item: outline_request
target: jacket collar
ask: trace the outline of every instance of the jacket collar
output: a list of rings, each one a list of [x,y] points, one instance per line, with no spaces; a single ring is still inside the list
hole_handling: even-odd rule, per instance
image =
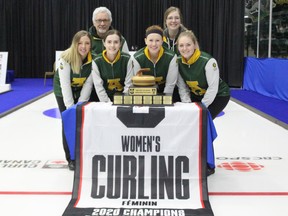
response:
[[[201,54],[201,51],[199,49],[195,49],[194,53],[193,54],[190,58],[191,59],[186,60],[182,55],[181,57],[183,65],[184,64],[190,65],[195,63],[199,58]]]
[[[116,63],[120,58],[121,54],[120,53],[120,49],[118,52],[116,56],[116,57],[112,63],[107,57],[107,50],[103,50],[102,55],[104,59],[107,63],[112,64]]]
[[[162,56],[163,56],[164,52],[164,48],[161,46],[158,56],[156,61],[157,63]],[[145,56],[151,61],[153,62],[151,59],[149,52],[148,47],[145,47],[144,52]]]

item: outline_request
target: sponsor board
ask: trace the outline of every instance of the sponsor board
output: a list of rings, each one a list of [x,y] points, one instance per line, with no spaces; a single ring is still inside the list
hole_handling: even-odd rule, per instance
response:
[[[37,169],[67,169],[68,167],[67,161],[63,160],[50,160],[46,161],[38,160],[10,160],[12,159],[6,160],[8,159],[2,160],[0,158],[0,168],[13,169]]]

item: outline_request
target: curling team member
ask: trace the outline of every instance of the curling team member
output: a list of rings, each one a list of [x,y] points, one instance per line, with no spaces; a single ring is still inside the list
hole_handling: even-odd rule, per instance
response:
[[[225,108],[229,101],[230,97],[230,90],[228,85],[220,78],[218,65],[216,60],[212,56],[207,53],[203,52],[196,48],[196,44],[198,44],[196,37],[192,31],[185,31],[180,34],[178,38],[178,48],[180,55],[178,58],[179,71],[180,75],[179,82],[180,84],[179,89],[185,89],[190,91],[191,99],[192,102],[201,102],[207,107],[210,112],[213,119]]]
[[[177,57],[175,53],[167,48],[162,46],[163,42],[163,31],[161,27],[156,25],[152,25],[146,29],[145,42],[146,46],[136,52],[133,57],[134,57],[133,61],[134,67],[134,74],[136,75],[138,71],[142,68],[150,68],[150,72],[145,72],[146,75],[151,75],[155,77],[155,80],[158,87],[158,93],[167,93],[172,94],[177,81],[178,75],[178,70]]]
[[[179,70],[179,77],[178,81],[179,93],[185,89],[190,91],[191,99],[192,102],[200,102],[206,106],[211,114],[213,120],[218,114],[225,108],[229,101],[230,97],[230,91],[229,87],[220,77],[219,73],[219,69],[216,60],[212,56],[207,53],[201,51],[196,47],[198,43],[196,37],[192,31],[185,31],[179,35],[177,43],[180,54],[178,58]],[[207,164],[207,176],[215,173],[215,167],[212,167],[212,165]]]
[[[82,89],[82,88],[86,83],[86,79],[90,76],[92,68],[92,56],[90,51],[91,47],[91,38],[90,34],[86,31],[78,31],[74,36],[72,40],[71,46],[62,53],[58,61],[58,67],[54,76],[54,81],[53,87],[59,109],[61,113],[78,102]],[[68,166],[70,170],[75,170],[75,162],[70,159],[70,153],[68,145],[66,140],[62,122],[62,138],[63,146],[65,153],[66,160],[68,161]]]
[[[88,101],[89,97],[93,83],[100,102],[108,102],[113,101],[113,96],[116,92],[123,93],[121,92],[127,93],[132,81],[131,80],[133,75],[132,60],[129,54],[120,51],[121,46],[122,42],[122,38],[121,33],[117,30],[113,29],[108,31],[104,37],[103,41],[105,49],[102,53],[97,55],[94,60],[96,64],[95,71],[93,68],[92,77],[94,79],[88,79],[87,84],[83,90],[81,97],[81,100]]]
[[[180,33],[187,30],[185,26],[182,24],[183,18],[182,19],[182,14],[179,8],[171,6],[165,11],[164,16],[164,29],[163,33],[164,37],[163,36],[164,40],[163,46],[165,46],[172,50],[173,51],[178,55],[179,55],[179,53],[177,49],[177,40]]]

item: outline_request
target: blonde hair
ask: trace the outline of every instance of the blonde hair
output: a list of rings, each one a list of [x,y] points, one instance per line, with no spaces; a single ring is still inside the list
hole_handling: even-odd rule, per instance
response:
[[[72,68],[73,73],[79,74],[80,72],[80,68],[82,64],[82,61],[81,56],[78,52],[78,44],[80,40],[83,36],[87,36],[90,40],[90,44],[92,45],[92,39],[90,35],[87,31],[81,30],[82,31],[78,31],[74,36],[72,40],[72,42],[69,48],[64,51],[61,55],[61,59],[62,58],[68,63],[71,65],[71,70]]]
[[[199,46],[198,44],[198,40],[194,33],[190,30],[186,30],[186,31],[181,32],[179,36],[178,35],[177,44],[179,44],[179,39],[184,36],[185,36],[191,39],[193,43],[197,46]]]
[[[177,7],[172,6],[170,7],[166,10],[164,14],[163,25],[164,28],[167,28],[166,22],[167,18],[170,13],[175,11],[178,12],[178,13],[180,17],[180,22],[183,27],[185,26],[182,25],[183,21],[183,17],[181,12],[179,8]]]

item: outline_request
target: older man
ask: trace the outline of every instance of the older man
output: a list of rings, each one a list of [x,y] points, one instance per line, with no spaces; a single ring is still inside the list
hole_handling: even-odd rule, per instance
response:
[[[92,41],[92,50],[93,54],[97,54],[102,53],[102,52],[105,48],[102,42],[102,40],[108,30],[113,29],[111,25],[112,21],[112,16],[111,12],[108,8],[104,7],[99,7],[94,10],[92,17],[93,26],[89,27],[89,32],[92,36],[93,40]],[[121,50],[123,52],[129,53],[129,49],[126,41],[124,37],[122,37],[122,41]]]

